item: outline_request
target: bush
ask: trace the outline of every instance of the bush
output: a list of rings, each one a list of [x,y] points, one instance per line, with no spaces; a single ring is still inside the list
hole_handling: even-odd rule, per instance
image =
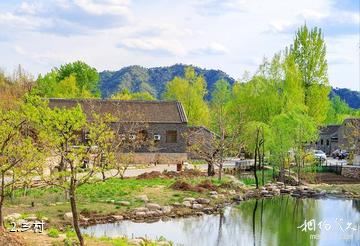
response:
[[[48,231],[47,235],[50,237],[54,238],[58,238],[59,236],[59,231],[55,228],[50,228]]]

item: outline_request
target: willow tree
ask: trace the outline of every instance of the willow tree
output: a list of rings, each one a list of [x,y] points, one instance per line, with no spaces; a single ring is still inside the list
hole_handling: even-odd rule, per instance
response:
[[[176,77],[168,83],[167,83],[165,91],[163,95],[163,99],[177,100],[181,102],[187,115],[188,119],[190,125],[203,125],[207,126],[209,123],[209,111],[208,106],[204,98],[207,93],[206,86],[206,82],[203,76],[199,75],[196,75],[194,68],[190,67],[185,68],[185,73],[184,77]]]
[[[301,73],[303,86],[305,91],[305,104],[308,108],[308,112],[311,117],[313,117],[318,124],[322,124],[326,118],[326,113],[329,107],[329,101],[328,97],[330,90],[327,71],[328,67],[326,57],[326,47],[322,32],[320,28],[315,27],[310,29],[305,25],[297,30],[293,45],[289,48]]]

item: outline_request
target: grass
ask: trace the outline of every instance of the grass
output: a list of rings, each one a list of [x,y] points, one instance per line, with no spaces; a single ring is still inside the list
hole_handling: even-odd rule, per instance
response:
[[[182,202],[184,197],[206,197],[208,193],[199,193],[191,191],[182,191],[174,190],[170,187],[175,181],[175,179],[165,179],[161,178],[145,179],[128,178],[126,179],[113,178],[102,182],[80,186],[77,190],[78,211],[84,214],[94,213],[101,214],[120,214],[129,211],[135,207],[144,206],[144,202],[138,199],[137,196],[146,194],[150,201],[162,205],[172,204],[176,202]],[[24,214],[25,217],[28,214],[35,214],[41,217],[46,217],[50,220],[45,226],[60,226],[63,222],[64,213],[70,212],[70,204],[66,198],[63,190],[54,187],[38,188],[29,189],[25,197],[21,190],[16,191],[13,201],[7,200],[5,207],[5,214],[16,213]],[[187,178],[183,180],[194,185],[195,185],[206,179],[206,177],[198,177],[194,178]],[[209,180],[215,185],[220,185],[225,182],[227,182],[226,178],[219,182],[215,177]],[[130,202],[130,206],[124,206],[120,205],[120,201],[126,201]],[[30,206],[33,201],[35,206]]]
[[[240,181],[241,181],[246,185],[254,185],[256,184],[255,179],[253,175],[253,172],[251,172],[251,176],[245,177],[240,177]],[[272,175],[273,171],[271,170],[264,170],[264,180],[265,184],[272,181]],[[261,185],[262,179],[262,171],[257,171],[258,181],[259,181],[259,185]]]
[[[58,238],[59,236],[59,231],[55,228],[50,228],[48,231],[47,235],[50,237],[54,238]]]

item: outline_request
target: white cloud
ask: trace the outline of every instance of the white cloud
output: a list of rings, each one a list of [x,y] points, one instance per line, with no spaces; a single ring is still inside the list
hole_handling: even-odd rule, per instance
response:
[[[146,67],[168,65],[179,63],[195,64],[202,67],[220,69],[237,79],[247,70],[251,73],[255,72],[264,56],[269,58],[292,42],[295,30],[306,22],[310,26],[318,26],[322,28],[327,46],[330,83],[337,86],[344,86],[359,89],[359,34],[358,27],[360,22],[358,13],[352,8],[339,8],[333,2],[339,0],[310,0],[294,1],[274,0],[270,1],[254,0],[192,0],[174,1],[162,0],[150,1],[110,0],[25,0],[17,4],[10,1],[0,1],[0,54],[0,67],[11,67],[20,63],[34,73],[49,71],[54,66],[80,59],[99,69],[118,69],[124,66],[138,64]]]
[[[109,0],[105,1],[97,2],[90,0],[74,0],[74,4],[76,5],[85,11],[91,14],[100,15],[104,15],[108,14],[115,15],[128,15],[129,13],[129,1],[125,0]]]
[[[213,42],[203,47],[199,48],[192,51],[191,53],[194,55],[224,55],[230,53],[229,49],[223,45],[215,42]]]
[[[120,42],[118,45],[119,48],[124,48],[138,52],[148,53],[152,55],[182,55],[186,52],[185,51],[182,45],[179,41],[175,40],[165,40],[157,38],[138,39],[134,38],[129,38],[131,39],[126,39]]]

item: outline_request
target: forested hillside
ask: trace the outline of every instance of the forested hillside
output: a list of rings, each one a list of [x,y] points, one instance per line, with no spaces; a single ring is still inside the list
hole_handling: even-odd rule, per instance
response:
[[[185,69],[188,65],[180,64],[176,64],[172,66],[166,67],[145,68],[137,65],[125,67],[117,71],[105,71],[100,73],[100,88],[103,97],[109,97],[119,91],[126,88],[133,92],[142,92],[147,91],[159,99],[165,89],[165,84],[177,76],[184,77]],[[203,69],[198,67],[194,67],[195,73],[198,75],[203,75],[207,83],[207,90],[211,92],[216,81],[223,79],[232,84],[236,81],[224,72],[219,70],[209,69]],[[210,98],[210,93],[207,93],[206,99]]]
[[[349,89],[345,88],[333,88],[331,92],[330,97],[333,98],[334,96],[338,96],[343,100],[352,108],[356,109],[360,109],[360,92],[358,91],[353,91]]]
[[[106,71],[100,72],[100,86],[102,97],[107,98],[124,89],[128,89],[132,92],[148,92],[158,98],[164,93],[166,83],[170,81],[177,76],[184,77],[185,68],[189,65],[179,64],[172,65],[174,66],[164,67],[146,68],[137,65],[125,67],[117,71]],[[208,101],[213,90],[215,82],[221,79],[224,79],[232,85],[236,80],[220,70],[208,69],[204,69],[194,66],[193,65],[196,75],[203,75],[207,83],[208,94],[205,96]],[[330,98],[338,96],[352,108],[356,109],[360,109],[360,92],[344,88],[333,88],[330,94]]]

